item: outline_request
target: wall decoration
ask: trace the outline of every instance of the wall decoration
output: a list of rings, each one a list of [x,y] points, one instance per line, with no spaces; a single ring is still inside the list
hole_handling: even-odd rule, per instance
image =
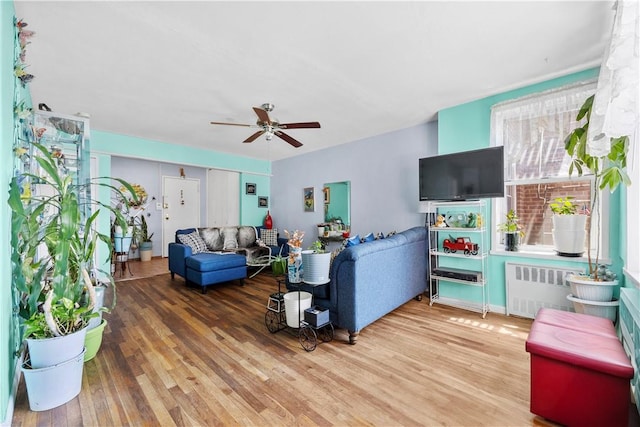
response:
[[[323,190],[324,198],[324,202],[325,204],[329,204],[330,202],[330,188],[328,187],[324,187]]]
[[[247,195],[256,195],[257,189],[257,187],[255,183],[246,183],[245,186],[245,191]]]
[[[268,197],[264,196],[259,196],[258,199],[258,207],[263,208],[267,208],[268,206]]]
[[[304,205],[304,212],[314,212],[314,188],[312,187],[308,187],[303,189],[304,198],[303,196]]]

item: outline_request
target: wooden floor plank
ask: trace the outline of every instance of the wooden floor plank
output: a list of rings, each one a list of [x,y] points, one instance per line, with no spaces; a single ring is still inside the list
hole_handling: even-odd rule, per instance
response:
[[[277,290],[277,283],[267,270],[240,286],[238,281],[213,286],[203,295],[198,288],[187,288],[182,278],[171,280],[165,259],[155,259],[149,263],[131,262],[134,277],[118,281],[118,305],[113,313],[104,315],[108,322],[99,354],[85,365],[81,395],[65,405],[49,411],[29,412],[24,382],[20,381],[13,419],[13,426],[56,425],[85,426],[309,425],[318,426],[347,425],[370,426],[404,425],[507,426],[546,426],[553,425],[529,413],[529,356],[523,347],[532,321],[489,313],[485,320],[473,312],[413,300],[362,330],[357,345],[348,345],[348,333],[337,328],[333,342],[320,343],[314,352],[303,351],[294,329],[268,333],[264,321],[268,295]]]

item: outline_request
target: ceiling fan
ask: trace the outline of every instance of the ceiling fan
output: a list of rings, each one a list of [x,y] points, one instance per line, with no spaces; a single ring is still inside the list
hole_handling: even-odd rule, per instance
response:
[[[252,107],[258,118],[255,125],[219,122],[209,122],[215,125],[228,125],[258,128],[261,128],[242,142],[247,143],[251,143],[263,134],[266,134],[266,140],[270,141],[274,134],[296,148],[304,145],[281,130],[286,129],[315,128],[320,128],[319,122],[282,123],[280,123],[276,120],[272,120],[269,116],[269,112],[273,111],[275,105],[266,102],[259,107]]]

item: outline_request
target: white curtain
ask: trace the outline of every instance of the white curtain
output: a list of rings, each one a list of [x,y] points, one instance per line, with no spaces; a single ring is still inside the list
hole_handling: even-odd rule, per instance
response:
[[[639,102],[640,22],[640,12],[637,0],[618,0],[615,6],[616,12],[610,43],[605,52],[604,58],[600,71],[590,122],[588,140],[588,151],[593,156],[600,157],[606,155],[609,151],[610,139],[626,135],[630,137],[632,148],[637,136],[639,117]]]

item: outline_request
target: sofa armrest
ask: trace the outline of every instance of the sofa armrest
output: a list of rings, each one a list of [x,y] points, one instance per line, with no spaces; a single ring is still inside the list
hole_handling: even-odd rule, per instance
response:
[[[192,255],[192,248],[187,245],[179,243],[169,243],[168,249],[169,249],[168,263],[170,272],[177,274],[186,279],[186,266],[185,262],[186,258]]]

